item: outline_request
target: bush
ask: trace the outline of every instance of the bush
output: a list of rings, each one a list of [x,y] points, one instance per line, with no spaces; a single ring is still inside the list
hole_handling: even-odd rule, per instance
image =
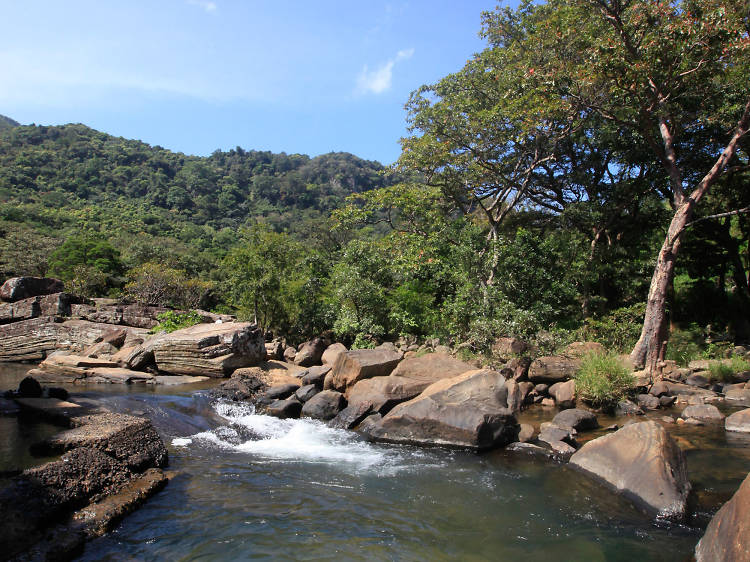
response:
[[[582,341],[593,341],[603,344],[606,348],[621,352],[628,352],[633,348],[639,337],[643,323],[643,319],[645,312],[645,303],[640,303],[631,306],[615,309],[607,315],[597,319],[587,318],[584,326],[580,329],[577,338]]]
[[[589,354],[583,358],[579,369],[575,376],[576,386],[576,392],[581,399],[595,407],[612,408],[626,395],[627,391],[634,387],[635,381],[633,374],[622,364],[617,356],[613,354]]]
[[[157,316],[159,324],[150,330],[151,333],[156,333],[162,331],[169,333],[185,328],[202,323],[203,319],[198,313],[192,312],[187,312],[167,311]]]
[[[734,370],[730,366],[718,361],[714,362],[710,362],[708,367],[709,375],[709,380],[716,381],[728,382],[732,380],[734,374]]]

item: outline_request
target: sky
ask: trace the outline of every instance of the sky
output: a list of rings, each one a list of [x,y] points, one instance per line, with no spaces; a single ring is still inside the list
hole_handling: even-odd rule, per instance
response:
[[[405,104],[411,91],[460,69],[471,56],[485,46],[479,37],[482,11],[495,9],[496,0],[415,0],[403,1],[351,0],[121,0],[0,0],[3,22],[0,37],[0,113],[24,124],[82,123],[108,133],[199,156],[237,147],[314,155],[343,150],[388,165],[400,155],[399,139],[407,134]]]

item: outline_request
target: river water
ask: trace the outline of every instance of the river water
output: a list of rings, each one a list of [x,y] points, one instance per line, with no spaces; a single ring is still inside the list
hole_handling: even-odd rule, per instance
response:
[[[76,400],[101,402],[111,409],[150,416],[168,445],[173,476],[168,486],[125,520],[112,533],[88,544],[81,560],[330,560],[453,560],[688,561],[709,517],[734,491],[750,469],[748,441],[726,436],[722,428],[673,427],[675,437],[687,453],[690,476],[696,491],[691,500],[692,517],[687,525],[661,525],[636,510],[625,500],[564,465],[499,451],[480,455],[459,451],[373,444],[360,440],[355,433],[327,428],[324,424],[309,420],[282,420],[254,414],[250,406],[227,403],[211,404],[201,387],[165,387],[156,389],[107,385],[92,387],[67,387],[79,393]],[[11,387],[6,370],[1,388]]]

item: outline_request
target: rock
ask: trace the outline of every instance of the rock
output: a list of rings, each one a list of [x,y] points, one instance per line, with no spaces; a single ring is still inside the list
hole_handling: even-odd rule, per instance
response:
[[[43,391],[41,386],[37,380],[30,376],[26,376],[19,384],[16,394],[18,397],[25,398],[38,398],[42,396]]]
[[[83,351],[81,355],[88,357],[96,358],[103,357],[111,357],[117,353],[118,349],[114,346],[107,342],[101,341],[90,346]]]
[[[22,410],[15,402],[11,400],[6,398],[0,397],[0,416],[15,416]]]
[[[339,392],[332,390],[324,390],[314,396],[303,405],[302,410],[302,415],[306,417],[327,421],[335,418],[346,405],[346,401],[343,395]]]
[[[320,365],[322,356],[327,346],[327,342],[321,338],[314,338],[313,340],[303,343],[297,352],[294,359],[294,363],[301,366],[308,367],[315,365]]]
[[[63,292],[64,288],[62,281],[52,278],[24,277],[16,277],[6,280],[0,288],[0,300],[8,302],[15,302],[26,298]]]
[[[251,400],[266,388],[265,383],[257,376],[253,374],[247,374],[237,371],[228,380],[223,382],[217,387],[211,390],[211,395],[215,398],[222,398],[234,401],[242,401]]]
[[[727,417],[725,421],[725,427],[727,431],[750,433],[750,408],[748,408],[734,413]]]
[[[683,410],[681,415],[686,421],[692,418],[702,421],[719,421],[725,418],[714,405],[707,404],[701,405],[692,405],[687,407]]]
[[[439,345],[434,348],[434,353],[444,354],[445,355],[449,355],[452,353],[452,349],[448,346],[444,345]]]
[[[650,387],[649,393],[653,396],[659,397],[670,394],[669,387],[665,382],[661,381],[657,381]]]
[[[274,341],[265,343],[266,355],[266,360],[284,360],[284,347],[281,341],[276,340]]]
[[[64,401],[68,400],[69,394],[67,390],[63,388],[59,387],[48,387],[45,389],[47,398],[52,398]]]
[[[296,355],[297,352],[295,348],[291,347],[287,347],[284,351],[283,356],[284,360],[288,362],[293,363],[295,359]]]
[[[0,362],[41,361],[50,353],[57,349],[58,340],[62,338],[64,331],[62,324],[52,317],[41,317],[0,326]]]
[[[266,401],[282,400],[288,398],[297,391],[300,387],[298,384],[288,383],[290,384],[282,384],[267,389],[263,395],[263,399]]]
[[[595,429],[599,427],[598,421],[596,415],[592,412],[585,410],[575,408],[564,410],[560,412],[553,418],[552,423],[557,426],[563,428],[572,428],[579,431]]]
[[[742,483],[737,491],[728,502],[723,505],[710,521],[703,536],[697,545],[695,551],[695,562],[713,562],[717,561],[738,562],[750,560],[750,474]]]
[[[293,397],[283,400],[276,400],[267,407],[265,411],[266,415],[272,416],[281,419],[289,419],[287,418],[295,419],[300,417],[302,407],[302,403]]]
[[[687,385],[694,386],[700,388],[704,388],[704,389],[709,387],[710,383],[709,379],[704,376],[700,374],[694,374],[689,376],[688,376],[685,382]]]
[[[334,343],[327,347],[323,353],[321,359],[323,365],[328,365],[333,366],[335,363],[338,356],[342,353],[347,351],[346,346],[341,343]]]
[[[563,441],[552,441],[547,443],[552,450],[557,454],[566,457],[575,453],[576,449],[569,444]]]
[[[531,360],[529,357],[514,357],[506,364],[501,372],[506,378],[510,378],[519,382],[522,381],[526,381]]]
[[[331,370],[330,365],[324,365],[322,366],[314,366],[308,369],[301,379],[303,385],[313,384],[319,389],[323,389],[325,378]]]
[[[662,408],[664,408],[671,407],[675,402],[677,398],[676,396],[672,396],[662,395],[659,399],[659,403]]]
[[[576,443],[574,435],[574,431],[570,428],[561,428],[549,422],[544,422],[541,426],[539,435],[537,439],[542,442],[546,443],[550,445],[554,443],[562,442],[566,442],[571,445],[575,445]]]
[[[550,398],[543,398],[541,401],[541,405],[545,407],[549,407],[551,408],[555,406],[556,405],[554,399]]]
[[[118,367],[97,367],[86,370],[86,382],[101,382],[125,384],[142,383],[153,382],[155,377],[151,374]]]
[[[519,385],[515,380],[506,380],[507,398],[508,407],[514,414],[520,411],[524,401]]]
[[[528,376],[529,380],[535,383],[547,383],[551,384],[566,381],[572,378],[580,366],[580,361],[576,359],[572,359],[564,357],[540,357],[533,361],[529,367]]]
[[[170,374],[193,375],[202,375],[214,377],[227,377],[237,368],[258,365],[265,356],[265,348],[261,330],[253,323],[223,323],[221,324],[199,324],[157,337],[152,346],[155,361],[159,370]]]
[[[325,375],[323,385],[323,390],[332,390],[333,388],[333,380],[334,374],[332,370]]]
[[[540,383],[535,386],[534,389],[537,394],[541,396],[545,396],[548,395],[549,388],[549,384]]]
[[[32,297],[24,299],[11,303],[0,303],[0,324],[17,322],[43,316],[71,316],[71,304],[80,301],[80,299],[69,294],[65,293],[57,293],[49,295]]]
[[[335,389],[344,391],[351,387],[360,380],[380,376],[388,376],[400,361],[402,356],[399,352],[386,349],[358,349],[339,354],[332,370],[332,384]]]
[[[358,404],[350,404],[345,408],[339,412],[339,414],[328,423],[329,427],[341,429],[352,429],[359,425],[367,416],[372,415],[371,406],[365,403]]]
[[[436,352],[417,357],[405,359],[398,363],[391,375],[405,378],[423,384],[422,390],[439,379],[450,378],[474,369],[472,365],[457,359],[448,354]]]
[[[703,389],[698,387],[685,384],[664,381],[669,390],[669,395],[684,396],[716,397],[716,393],[709,390]]]
[[[675,421],[673,417],[669,416],[661,416],[659,419],[663,422],[668,424],[672,424],[676,422]]]
[[[549,459],[554,458],[554,455],[547,449],[531,443],[525,442],[517,442],[509,444],[505,449],[506,452],[519,453],[541,457]]]
[[[529,345],[524,341],[518,338],[512,337],[501,337],[496,339],[491,348],[493,354],[502,357],[507,357],[515,355],[519,355],[526,351]]]
[[[690,490],[685,456],[661,425],[652,421],[628,424],[619,430],[588,442],[570,458],[570,464],[604,482],[633,501],[642,508],[658,517],[681,520],[685,516],[687,496]]]
[[[730,390],[725,393],[725,399],[729,401],[738,402],[744,405],[750,405],[750,389],[746,388],[742,389],[734,389]]]
[[[557,406],[562,409],[571,408],[575,407],[576,402],[575,385],[575,380],[568,380],[570,381],[555,383],[549,389],[549,393],[554,399]]]
[[[524,403],[530,403],[531,394],[534,389],[534,384],[528,381],[519,382],[518,385],[521,397]]]
[[[536,433],[533,425],[528,424],[520,424],[520,427],[518,437],[518,441],[522,443],[533,441]]]
[[[636,415],[644,415],[644,411],[636,404],[629,400],[621,400],[617,405],[614,413],[618,416],[627,415],[627,416]]]
[[[563,353],[563,355],[567,357],[580,359],[589,354],[606,354],[606,349],[602,344],[595,342],[573,342],[566,347]]]
[[[320,391],[315,384],[309,384],[304,386],[303,386],[296,390],[295,395],[296,399],[301,403],[305,403],[316,394]]]
[[[504,445],[517,440],[519,425],[508,406],[505,379],[498,372],[490,370],[473,370],[454,377],[438,381],[429,386],[416,398],[398,405],[377,422],[368,422],[362,430],[371,438],[378,441],[424,445],[443,445],[483,450]]]
[[[419,395],[429,384],[419,381],[391,375],[386,377],[376,377],[359,381],[347,392],[347,398],[350,404],[357,405],[368,405],[370,410],[374,412],[379,412],[384,415],[396,405]]]
[[[639,394],[637,398],[638,404],[642,409],[649,410],[655,410],[659,408],[661,404],[660,399],[653,395],[649,394]]]

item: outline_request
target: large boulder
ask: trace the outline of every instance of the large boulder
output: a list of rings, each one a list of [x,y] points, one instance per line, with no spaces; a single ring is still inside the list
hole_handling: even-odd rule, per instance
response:
[[[728,431],[750,433],[750,408],[748,408],[734,413],[727,417],[725,421],[725,429]]]
[[[152,347],[155,362],[158,369],[166,373],[184,375],[205,375],[213,377],[225,377],[230,375],[234,370],[259,364],[265,357],[264,340],[260,329],[253,323],[222,323],[220,324],[200,324],[186,328],[158,337]]]
[[[528,349],[528,344],[524,341],[518,338],[512,337],[501,337],[496,339],[492,345],[492,353],[502,357],[508,357],[521,354]]]
[[[691,405],[686,407],[682,412],[681,416],[685,419],[696,419],[702,421],[721,421],[724,417],[716,406],[708,404],[702,404],[698,405]]]
[[[550,395],[554,398],[556,404],[560,409],[574,408],[576,404],[575,380],[568,380],[570,381],[560,382],[551,385],[548,391]]]
[[[334,343],[327,347],[323,353],[321,359],[323,365],[334,365],[339,355],[347,351],[347,349],[345,345],[341,343]]]
[[[504,445],[517,440],[519,425],[508,406],[505,379],[500,373],[490,370],[473,370],[454,377],[441,380],[430,385],[416,398],[398,405],[380,420],[367,424],[366,433],[372,439],[381,441],[425,445],[444,445],[482,450]]]
[[[327,346],[327,342],[322,338],[314,338],[313,340],[303,343],[295,355],[294,362],[296,364],[305,367],[310,367],[314,365],[320,365],[322,356]]]
[[[534,383],[545,383],[552,384],[566,381],[572,378],[580,366],[580,361],[576,359],[554,356],[536,358],[529,367],[528,376],[529,380]]]
[[[450,378],[474,369],[475,367],[465,362],[459,360],[448,354],[438,353],[431,353],[417,357],[413,357],[405,359],[398,364],[391,374],[393,376],[399,376],[424,385],[422,389],[439,380],[446,378]]]
[[[570,458],[570,464],[602,481],[627,497],[638,506],[657,517],[681,520],[685,514],[687,497],[690,490],[685,455],[660,424],[652,421],[630,424],[615,432],[588,442]]]
[[[16,277],[6,280],[0,288],[0,300],[8,302],[13,302],[32,297],[62,292],[64,288],[62,281],[52,278],[24,277]]]
[[[40,317],[8,324],[0,325],[0,362],[40,361],[57,348],[58,340],[61,339],[64,328],[54,317]]]
[[[336,417],[346,406],[346,401],[343,395],[339,392],[331,390],[324,390],[315,395],[304,404],[301,411],[302,416],[327,421]]]
[[[590,354],[598,354],[600,355],[606,353],[605,347],[601,344],[597,342],[590,342],[573,342],[566,347],[563,353],[566,357],[577,358],[582,358]]]
[[[750,475],[748,475],[732,498],[726,503],[721,508],[710,521],[703,536],[696,547],[695,552],[696,562],[740,562],[750,560]]]
[[[571,428],[579,431],[595,429],[599,426],[596,416],[593,412],[575,408],[560,411],[553,419],[552,423],[557,426],[563,428]]]
[[[341,353],[337,358],[332,370],[332,384],[335,389],[345,391],[360,380],[380,376],[387,376],[393,371],[402,358],[401,352],[384,348],[378,349],[359,349]]]

